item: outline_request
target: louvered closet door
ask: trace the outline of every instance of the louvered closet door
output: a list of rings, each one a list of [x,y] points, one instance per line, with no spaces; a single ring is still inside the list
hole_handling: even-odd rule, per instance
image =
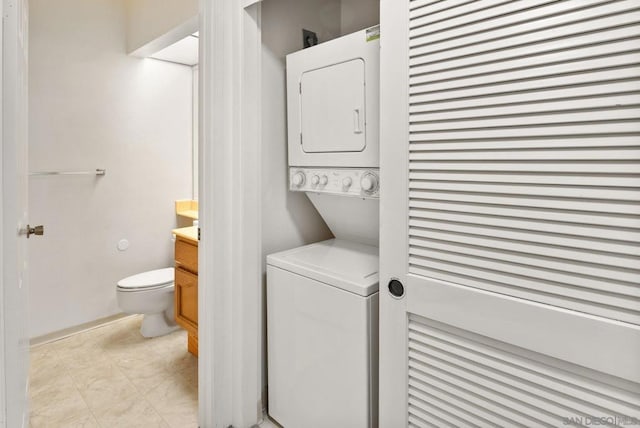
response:
[[[640,425],[640,0],[518,0],[382,0],[381,203],[380,423],[382,427],[515,426]],[[385,286],[394,278],[404,285],[404,295],[395,298]]]

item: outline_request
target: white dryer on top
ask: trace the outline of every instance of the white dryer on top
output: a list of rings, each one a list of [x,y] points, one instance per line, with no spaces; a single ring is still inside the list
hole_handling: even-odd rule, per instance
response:
[[[290,167],[377,168],[379,163],[379,30],[375,27],[323,43],[287,56],[287,70],[289,162]]]

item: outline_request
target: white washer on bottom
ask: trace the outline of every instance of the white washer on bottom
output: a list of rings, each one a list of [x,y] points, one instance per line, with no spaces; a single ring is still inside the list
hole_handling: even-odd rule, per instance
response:
[[[285,428],[325,428],[330,427],[353,428],[377,427],[378,318],[378,248],[338,239],[334,239],[267,256],[267,319],[269,415]]]

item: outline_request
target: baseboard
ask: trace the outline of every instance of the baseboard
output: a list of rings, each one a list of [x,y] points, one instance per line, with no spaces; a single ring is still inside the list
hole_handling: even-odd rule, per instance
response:
[[[91,330],[116,322],[128,317],[137,316],[128,314],[121,313],[96,320],[76,326],[50,333],[30,339],[30,346],[33,347],[56,341],[68,337],[72,335]]]

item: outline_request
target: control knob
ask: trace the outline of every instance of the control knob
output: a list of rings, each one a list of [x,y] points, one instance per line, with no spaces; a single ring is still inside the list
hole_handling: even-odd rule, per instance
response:
[[[328,177],[325,175],[323,175],[320,179],[320,183],[322,186],[326,186],[328,183]]]
[[[370,172],[364,173],[361,179],[360,184],[362,190],[365,194],[370,195],[374,194],[378,190],[379,186],[379,180],[377,174]]]
[[[345,177],[342,182],[343,188],[343,190],[347,190],[351,187],[352,183],[352,178],[350,177]]]
[[[311,180],[312,185],[317,186],[320,182],[320,177],[318,175],[314,175]]]
[[[304,172],[300,171],[299,171],[294,174],[292,178],[292,182],[295,187],[299,188],[303,186],[306,180],[306,178]]]

